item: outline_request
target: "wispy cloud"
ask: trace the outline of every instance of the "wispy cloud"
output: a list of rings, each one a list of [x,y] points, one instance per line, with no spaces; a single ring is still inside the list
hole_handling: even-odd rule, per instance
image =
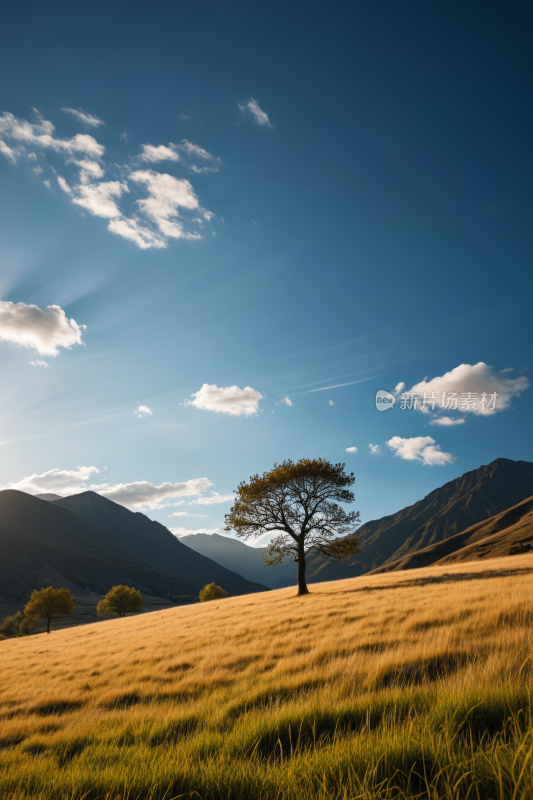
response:
[[[186,517],[205,518],[209,518],[209,515],[203,514],[194,514],[184,511],[180,511],[182,512],[174,512],[168,516],[170,517],[168,518],[179,517]]]
[[[37,306],[20,303],[15,304],[8,301],[0,301],[0,340],[36,350],[39,354],[54,357],[59,354],[59,348],[69,349],[74,345],[82,345],[82,331],[84,327],[79,325],[72,319],[68,319],[63,309],[55,305],[41,309]],[[45,362],[38,364],[42,366]]]
[[[48,367],[49,365],[48,363],[42,360],[38,360],[34,361],[30,361],[29,364],[35,367]]]
[[[259,106],[256,100],[251,96],[247,103],[242,104],[238,103],[238,107],[243,114],[251,117],[254,123],[262,127],[273,127],[268,116]]]
[[[335,404],[332,400],[328,400],[328,406],[333,407]]]
[[[249,386],[242,389],[237,386],[219,388],[215,385],[204,384],[199,391],[193,394],[194,400],[185,402],[185,405],[193,406],[199,409],[208,410],[235,416],[252,416],[258,413],[260,400],[263,399],[263,395]]]
[[[284,396],[278,403],[275,404],[278,405],[283,404],[289,407],[291,407],[294,405],[288,396]]]
[[[221,495],[215,492],[214,492],[209,496],[205,497],[201,497],[189,504],[208,506],[208,505],[223,504],[221,503],[233,502],[235,498],[234,494]]]
[[[358,448],[354,446],[353,446],[346,448],[346,452],[354,454],[355,453],[358,451]]]
[[[0,489],[14,489],[32,494],[48,492],[60,494],[64,496],[91,490],[117,503],[132,508],[147,508],[153,510],[175,505],[177,498],[199,496],[213,485],[207,478],[193,479],[184,482],[172,483],[168,482],[157,485],[144,481],[114,484],[102,483],[90,483],[91,478],[100,471],[96,466],[79,466],[71,470],[56,468],[40,474],[33,474],[17,482],[4,485]]]
[[[381,450],[380,445],[369,444],[369,451],[370,455],[377,455],[381,454]]]
[[[89,114],[85,112],[81,109],[75,109],[65,106],[63,106],[61,110],[73,116],[80,122],[85,125],[89,127],[97,127],[105,123],[98,117],[94,115]]]

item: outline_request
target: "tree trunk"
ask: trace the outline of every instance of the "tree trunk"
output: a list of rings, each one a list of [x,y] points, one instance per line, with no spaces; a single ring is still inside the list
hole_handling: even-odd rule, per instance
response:
[[[306,582],[305,574],[306,570],[304,546],[303,543],[299,543],[298,546],[297,571],[298,581],[298,596],[309,594],[309,591]]]
[[[49,616],[47,619],[47,632],[49,635],[50,631],[50,627],[51,619]]]

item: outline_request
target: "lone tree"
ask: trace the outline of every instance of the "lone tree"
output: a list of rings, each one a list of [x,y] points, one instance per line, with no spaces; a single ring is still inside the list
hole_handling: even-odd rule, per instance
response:
[[[228,597],[228,593],[221,587],[213,583],[211,583],[204,586],[202,590],[200,591],[199,598],[201,602],[218,599],[222,599]]]
[[[32,591],[29,601],[24,610],[25,615],[32,620],[43,618],[47,620],[47,633],[50,633],[50,627],[52,619],[57,616],[61,616],[70,615],[76,607],[76,603],[73,598],[70,592],[67,588],[57,588],[51,586]]]
[[[306,558],[311,550],[333,558],[340,558],[360,552],[355,531],[359,524],[360,513],[352,511],[347,513],[338,503],[352,503],[355,498],[349,488],[355,481],[354,475],[345,473],[345,464],[333,464],[323,459],[302,459],[297,462],[286,460],[261,476],[252,476],[248,483],[242,481],[237,490],[237,499],[226,518],[226,531],[235,530],[237,536],[246,539],[259,536],[267,532],[277,533],[270,543],[264,558],[266,565],[273,567],[281,563],[285,557],[293,555],[297,564],[298,578],[298,595],[309,594],[306,582]]]
[[[117,614],[121,617],[125,617],[127,612],[137,612],[141,611],[145,604],[140,591],[124,585],[118,585],[113,587],[97,605],[97,614],[100,616]]]

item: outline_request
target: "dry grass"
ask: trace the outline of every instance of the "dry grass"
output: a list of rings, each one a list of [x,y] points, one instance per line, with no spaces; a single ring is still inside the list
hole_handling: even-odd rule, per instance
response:
[[[199,797],[203,800],[337,798],[502,798],[533,799],[533,728],[530,712],[532,678],[533,555],[312,585],[312,595],[297,599],[292,589],[220,600],[0,643],[0,793],[3,798],[148,798]]]

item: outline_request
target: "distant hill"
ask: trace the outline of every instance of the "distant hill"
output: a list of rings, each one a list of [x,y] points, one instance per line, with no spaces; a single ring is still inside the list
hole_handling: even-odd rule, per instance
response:
[[[196,597],[200,582],[185,574],[179,575],[157,569],[152,565],[138,559],[121,547],[103,530],[73,512],[19,491],[7,490],[0,492],[0,596],[5,603],[25,603],[33,589],[51,584],[77,588],[102,594],[118,583],[127,583],[150,595],[170,599],[175,602]]]
[[[221,586],[231,595],[238,595],[256,591],[264,591],[267,586],[245,579],[236,569],[231,570],[184,544],[163,525],[138,512],[134,512],[92,491],[88,491],[52,502],[53,506],[70,510],[103,529],[116,543],[133,556],[168,572],[185,575],[201,588],[207,583],[214,582]]]
[[[396,562],[428,547],[449,539],[476,524],[508,510],[533,494],[533,463],[500,458],[447,483],[429,494],[422,500],[392,515],[366,523],[359,528],[358,535],[362,552],[343,561],[329,559],[319,554],[309,557],[307,567],[307,582],[327,581],[357,576]],[[276,586],[286,586],[295,581],[290,579],[278,582]]]
[[[272,587],[287,575],[292,574],[292,567],[287,564],[282,564],[273,568],[266,566],[261,555],[266,549],[252,547],[239,540],[217,534],[204,534],[198,533],[180,537],[180,541],[190,548],[212,559],[228,569],[232,569],[250,580]]]
[[[468,528],[459,534],[405,556],[400,559],[388,562],[370,573],[374,574],[418,568],[438,564],[475,560],[485,557],[498,557],[527,552],[533,547],[533,495],[509,509]]]
[[[42,493],[44,494],[33,495],[39,499],[51,502],[62,498],[58,494],[46,493]]]

